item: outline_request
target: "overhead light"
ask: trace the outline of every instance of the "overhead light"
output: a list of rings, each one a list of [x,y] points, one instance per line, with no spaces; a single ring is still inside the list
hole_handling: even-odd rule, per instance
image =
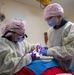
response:
[[[5,3],[4,0],[1,0],[0,5],[0,22],[2,22],[5,18],[5,16],[2,11],[2,8]]]
[[[51,0],[38,0],[36,1],[40,2],[40,7],[44,9],[47,5],[51,3]]]
[[[5,15],[4,14],[0,12],[0,22],[4,20],[5,19]]]

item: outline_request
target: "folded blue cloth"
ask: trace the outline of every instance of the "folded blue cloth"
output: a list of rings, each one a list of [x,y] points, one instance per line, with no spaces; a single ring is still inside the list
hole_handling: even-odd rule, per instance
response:
[[[52,59],[51,61],[46,62],[41,60],[37,60],[26,66],[26,67],[30,69],[37,75],[39,75],[47,69],[50,68],[54,67],[59,66],[57,60],[56,59]]]
[[[74,68],[69,68],[69,71],[74,72]]]

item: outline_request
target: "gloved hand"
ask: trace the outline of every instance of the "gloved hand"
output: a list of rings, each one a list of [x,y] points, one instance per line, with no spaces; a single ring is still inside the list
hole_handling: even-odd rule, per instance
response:
[[[47,56],[47,53],[48,47],[43,47],[40,53],[41,54],[44,56]]]
[[[37,60],[41,59],[40,58],[40,57],[39,53],[35,50],[31,52],[30,55],[32,59],[32,61]]]
[[[40,55],[42,48],[42,46],[38,45],[36,46],[36,50]]]

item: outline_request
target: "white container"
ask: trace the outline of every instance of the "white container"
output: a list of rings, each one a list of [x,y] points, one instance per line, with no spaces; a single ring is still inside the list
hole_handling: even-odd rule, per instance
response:
[[[58,75],[73,75],[70,73],[62,73],[60,74],[55,74]]]

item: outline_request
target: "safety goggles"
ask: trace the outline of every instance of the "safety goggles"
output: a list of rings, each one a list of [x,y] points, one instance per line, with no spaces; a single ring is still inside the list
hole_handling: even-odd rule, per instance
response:
[[[6,37],[4,36],[10,32],[15,34],[15,33],[24,38],[26,37],[27,38],[28,37],[27,34],[23,34],[21,35],[13,31],[8,31],[1,37]]]
[[[27,38],[28,37],[27,34],[23,34],[21,35],[17,33],[15,34],[17,34],[22,38]]]

